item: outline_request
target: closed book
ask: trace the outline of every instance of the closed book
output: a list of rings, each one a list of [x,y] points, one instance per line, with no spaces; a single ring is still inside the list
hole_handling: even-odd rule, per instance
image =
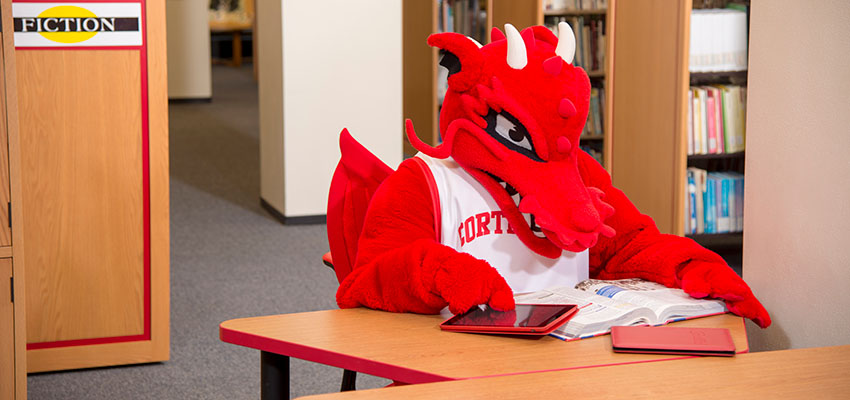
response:
[[[589,71],[592,70],[591,49],[590,45],[591,39],[589,21],[582,18],[584,22],[582,24],[582,38],[583,44],[582,48],[583,54],[583,65],[585,69]]]
[[[598,43],[597,39],[598,35],[597,28],[597,19],[591,19],[590,22],[590,69],[594,71],[600,69],[598,60],[596,56],[598,49],[597,50]]]
[[[705,220],[705,233],[716,233],[716,192],[717,194],[716,179],[709,173],[706,180],[706,191],[704,204]]]
[[[688,145],[687,154],[690,155],[696,154],[694,152],[694,142],[693,115],[694,111],[693,102],[693,89],[689,89],[688,94],[688,102],[687,141]]]
[[[735,97],[735,102],[734,106],[737,135],[735,139],[736,147],[738,151],[744,151],[744,139],[746,123],[745,108],[745,96],[744,88],[740,87],[737,87],[735,92],[733,93]]]
[[[700,120],[699,122],[701,126],[700,128],[702,133],[701,142],[702,140],[701,146],[702,150],[700,154],[709,154],[709,139],[708,124],[707,91],[701,87],[697,89],[700,94]]]
[[[696,185],[693,171],[689,170],[687,172],[687,179],[688,183],[687,187],[686,206],[685,208],[686,212],[686,217],[685,219],[686,223],[685,232],[692,234],[696,233]]]
[[[722,118],[722,99],[721,90],[717,87],[712,87],[711,90],[714,94],[714,98],[715,100],[713,117],[715,121],[715,131],[717,143],[717,153],[724,153],[726,152],[724,140],[724,130]]]
[[[708,154],[714,154],[718,153],[717,138],[717,132],[715,115],[716,105],[715,92],[710,88],[706,88],[706,92],[707,96],[706,101],[706,121],[708,136]]]
[[[706,194],[706,171],[695,167],[691,167],[687,170],[693,173],[696,192],[695,195],[695,203],[696,225],[694,233],[699,234],[705,233],[705,225],[704,202]]]
[[[594,87],[591,91],[591,102],[593,119],[594,135],[599,136],[603,135],[602,114],[602,106],[600,93],[600,89]]]
[[[719,191],[718,200],[717,233],[726,233],[730,232],[731,223],[730,212],[730,181],[729,177],[723,174],[718,174],[718,178],[722,189]]]
[[[644,326],[614,326],[611,331],[612,347],[615,352],[636,353],[670,354],[718,356],[735,356],[734,342],[728,329],[720,328],[671,327],[667,326],[658,327]]]
[[[728,232],[737,232],[737,215],[736,192],[737,188],[735,183],[737,178],[735,173],[729,172],[723,174],[728,184],[728,192],[727,197],[729,225]]]
[[[725,86],[721,86],[721,116],[724,133],[724,144],[725,152],[730,153],[737,152],[734,142],[735,135],[733,117],[731,91],[730,87]]]
[[[736,196],[735,200],[736,208],[736,231],[742,232],[744,227],[744,209],[743,205],[744,201],[744,177],[742,174],[738,174],[738,176],[735,181],[736,191],[735,189]]]
[[[570,24],[573,30],[575,37],[576,41],[576,45],[575,54],[573,62],[574,66],[581,67],[586,69],[583,58],[583,50],[582,52],[583,44],[582,36],[583,28],[582,30],[583,21],[580,17],[574,16],[570,18]]]

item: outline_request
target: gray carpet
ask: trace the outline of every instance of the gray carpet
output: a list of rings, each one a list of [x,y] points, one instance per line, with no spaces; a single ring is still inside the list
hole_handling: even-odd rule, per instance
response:
[[[284,226],[267,214],[259,205],[259,182],[257,89],[249,66],[239,69],[221,66],[213,67],[214,101],[208,104],[170,104],[171,221],[171,359],[163,363],[51,373],[33,374],[28,377],[29,399],[250,399],[259,397],[259,351],[222,343],[218,337],[218,323],[233,318],[336,308],[334,298],[337,282],[331,270],[321,264],[320,257],[328,249],[324,225]],[[338,391],[342,370],[292,359],[292,397]],[[357,388],[379,387],[388,384],[388,380],[360,375]]]

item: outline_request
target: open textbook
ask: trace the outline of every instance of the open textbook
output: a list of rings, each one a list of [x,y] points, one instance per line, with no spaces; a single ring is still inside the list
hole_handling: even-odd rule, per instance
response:
[[[580,339],[608,333],[612,326],[645,325],[660,325],[685,319],[720,314],[727,312],[724,302],[720,300],[692,298],[681,289],[671,288],[652,282],[639,279],[609,280],[589,280],[581,281],[575,288],[559,287],[515,296],[516,303],[543,304],[576,304],[580,307],[578,313],[564,325],[549,335],[566,340]]]

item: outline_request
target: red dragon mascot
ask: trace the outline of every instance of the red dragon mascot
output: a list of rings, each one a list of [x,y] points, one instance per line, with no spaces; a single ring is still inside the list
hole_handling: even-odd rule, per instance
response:
[[[330,248],[335,262],[344,257],[352,268],[341,276],[336,302],[342,309],[361,306],[395,312],[438,313],[446,307],[457,313],[483,303],[500,310],[514,309],[513,294],[562,285],[573,285],[585,278],[607,279],[640,278],[683,289],[692,296],[724,299],[729,310],[767,328],[771,318],[743,280],[717,255],[686,238],[660,233],[651,218],[640,213],[621,191],[612,186],[610,176],[595,160],[579,148],[579,137],[587,117],[591,86],[585,71],[572,65],[576,41],[569,26],[561,22],[558,36],[540,25],[519,32],[511,25],[491,31],[492,42],[484,46],[459,33],[440,33],[429,36],[428,44],[442,50],[441,64],[449,70],[447,91],[439,117],[443,143],[433,148],[417,138],[411,120],[405,121],[408,139],[420,152],[393,171],[352,140],[345,130],[341,136],[343,155],[334,180],[347,173],[347,180],[360,182],[343,190],[348,200],[340,200],[332,186],[328,217],[329,234],[342,220],[347,249]]]

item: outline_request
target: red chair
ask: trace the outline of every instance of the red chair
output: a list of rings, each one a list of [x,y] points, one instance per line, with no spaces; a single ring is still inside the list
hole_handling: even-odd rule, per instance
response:
[[[334,173],[330,186],[327,210],[327,232],[330,251],[322,256],[323,263],[333,269],[340,283],[352,271],[357,253],[357,244],[363,225],[364,218],[370,201],[375,191],[384,179],[391,174],[393,170],[367,150],[350,135],[346,128],[340,133],[340,144],[341,158]],[[355,390],[356,371],[344,370],[341,391]]]

